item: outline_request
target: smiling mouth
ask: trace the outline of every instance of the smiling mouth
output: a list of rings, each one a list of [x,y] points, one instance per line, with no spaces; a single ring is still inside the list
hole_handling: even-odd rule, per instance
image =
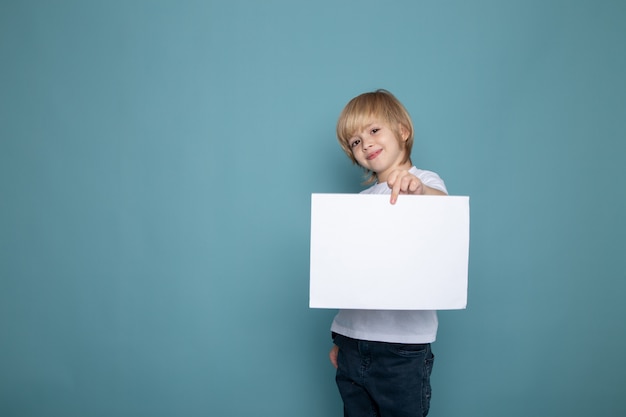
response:
[[[368,160],[372,160],[378,156],[382,151],[383,150],[378,150],[374,152],[368,155],[367,155],[366,159]]]

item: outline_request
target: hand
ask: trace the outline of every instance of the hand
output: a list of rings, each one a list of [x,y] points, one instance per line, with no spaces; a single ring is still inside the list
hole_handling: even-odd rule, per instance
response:
[[[335,368],[338,368],[337,358],[338,356],[339,348],[337,345],[333,345],[333,346],[329,354],[330,361]]]
[[[420,195],[425,194],[426,188],[419,178],[405,170],[394,170],[389,175],[387,179],[387,184],[392,190],[390,202],[391,204],[395,204],[399,194],[407,194]]]

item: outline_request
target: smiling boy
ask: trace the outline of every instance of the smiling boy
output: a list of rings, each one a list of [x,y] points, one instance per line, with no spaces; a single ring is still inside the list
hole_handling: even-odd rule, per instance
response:
[[[334,319],[331,328],[334,344],[329,356],[332,364],[337,368],[336,381],[344,403],[344,417],[366,416],[391,417],[426,416],[429,410],[431,393],[430,376],[434,359],[430,344],[435,341],[438,325],[436,311],[414,310],[340,310]],[[436,173],[416,168],[410,158],[414,133],[412,121],[404,106],[387,90],[378,90],[354,97],[342,111],[337,124],[337,136],[342,149],[352,161],[362,167],[369,176],[367,183],[376,183],[361,193],[368,194],[391,194],[390,203],[395,204],[400,194],[435,195],[447,195],[445,183]],[[375,247],[365,245],[363,257],[376,256]]]

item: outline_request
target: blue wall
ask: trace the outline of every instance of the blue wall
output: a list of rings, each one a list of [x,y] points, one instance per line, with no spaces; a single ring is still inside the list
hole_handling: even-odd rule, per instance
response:
[[[361,172],[339,151],[333,128],[342,105],[359,93],[381,87],[394,91],[412,113],[418,130],[413,162],[442,174],[452,194],[471,195],[472,219],[469,308],[442,313],[433,383],[432,417],[615,416],[626,414],[626,334],[624,330],[626,283],[626,182],[623,175],[626,152],[626,3],[618,1],[287,1],[2,1],[0,8],[0,416],[341,416],[341,404],[327,357],[332,311],[308,309],[308,269],[310,193],[360,191]]]

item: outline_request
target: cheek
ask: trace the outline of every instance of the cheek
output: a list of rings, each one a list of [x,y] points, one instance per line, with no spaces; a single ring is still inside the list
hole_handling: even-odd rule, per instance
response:
[[[357,152],[353,152],[352,155],[352,161],[361,166],[362,166],[365,161],[365,160],[362,154],[360,154]]]

